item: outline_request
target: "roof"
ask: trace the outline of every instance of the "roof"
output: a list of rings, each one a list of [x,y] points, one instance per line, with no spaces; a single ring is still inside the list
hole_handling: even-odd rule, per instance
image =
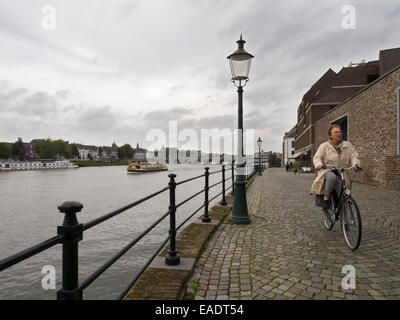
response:
[[[332,86],[360,85],[367,85],[368,83],[367,79],[367,75],[379,75],[379,66],[375,63],[367,64],[363,64],[353,67],[344,67],[339,71],[337,75],[332,82]]]
[[[387,76],[392,73],[400,69],[400,64],[397,66],[381,76],[377,79],[360,90],[355,94],[344,101],[331,110],[325,113],[323,117],[332,112],[343,105],[348,101],[354,98],[372,86],[376,83],[380,81]]]
[[[380,75],[382,75],[399,65],[400,65],[400,48],[393,48],[391,49],[381,50],[379,55],[380,71]]]
[[[321,78],[319,78],[317,82],[304,94],[303,99],[307,101],[307,102],[311,102],[315,100],[316,96],[320,94],[331,86],[331,81],[335,78],[337,74],[330,67],[324,74]]]
[[[314,102],[322,103],[327,102],[325,103],[332,102],[341,102],[347,99],[352,96],[365,87],[366,86],[351,86],[347,87],[333,87],[328,90],[325,94],[321,96],[315,101]]]

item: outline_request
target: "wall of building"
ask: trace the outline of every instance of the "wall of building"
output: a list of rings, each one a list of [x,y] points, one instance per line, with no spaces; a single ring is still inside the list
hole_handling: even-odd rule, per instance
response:
[[[354,181],[360,182],[392,189],[400,190],[400,157],[397,153],[397,149],[398,139],[397,135],[398,117],[398,90],[400,87],[400,68],[398,68],[387,74],[347,101],[328,113],[322,118],[315,123],[315,132],[316,136],[315,151],[321,143],[328,140],[327,130],[331,122],[338,118],[347,114],[348,116],[348,140],[353,144],[360,155],[360,159],[364,170],[359,173],[353,174]]]

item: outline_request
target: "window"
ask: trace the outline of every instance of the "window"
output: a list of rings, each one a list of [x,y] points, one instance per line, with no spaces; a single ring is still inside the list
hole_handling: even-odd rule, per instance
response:
[[[291,147],[294,148],[294,141],[291,142]]]
[[[376,80],[379,76],[379,74],[368,74],[367,77],[367,84],[371,83]]]
[[[295,153],[293,149],[291,152],[292,155]]]
[[[331,122],[331,124],[336,124],[340,126],[342,133],[342,138],[344,141],[348,141],[348,116],[346,115],[342,117]]]

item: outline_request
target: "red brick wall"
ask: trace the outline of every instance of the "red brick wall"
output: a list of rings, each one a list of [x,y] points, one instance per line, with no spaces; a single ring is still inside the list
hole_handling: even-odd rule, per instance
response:
[[[308,130],[302,131],[304,132],[302,136],[297,138],[297,139],[295,143],[295,150],[297,150],[307,146],[310,144],[310,128],[306,129]]]
[[[348,113],[348,139],[356,148],[360,155],[363,171],[353,175],[355,181],[393,189],[400,190],[400,157],[397,153],[397,111],[398,107],[397,92],[400,85],[400,69],[397,69],[374,83],[360,93],[327,114],[315,123],[315,130],[316,136],[315,147],[315,151],[321,143],[328,140],[327,129],[331,121]]]

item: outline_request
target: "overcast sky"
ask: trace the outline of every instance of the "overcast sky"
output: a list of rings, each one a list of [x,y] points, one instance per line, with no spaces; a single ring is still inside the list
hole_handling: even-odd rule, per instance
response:
[[[361,0],[357,1],[319,0],[240,1],[236,0],[118,0],[108,1],[0,0],[0,141],[15,142],[19,136],[25,141],[47,137],[94,145],[110,145],[115,140],[118,145],[127,143],[149,147],[151,142],[145,140],[148,129],[161,128],[168,134],[168,121],[176,119],[179,131],[189,128],[197,130],[216,128],[237,128],[237,92],[231,81],[227,56],[237,48],[236,42],[241,34],[246,41],[245,48],[255,56],[250,71],[250,80],[244,89],[244,128],[255,130],[255,136],[263,139],[263,149],[281,152],[283,135],[296,124],[297,108],[304,94],[319,77],[330,68],[337,72],[351,62],[378,60],[380,50],[399,47],[400,4],[398,0]],[[355,7],[355,29],[343,29],[342,20],[349,15],[341,11],[346,4]],[[44,5],[51,5],[56,11],[49,11]]]

